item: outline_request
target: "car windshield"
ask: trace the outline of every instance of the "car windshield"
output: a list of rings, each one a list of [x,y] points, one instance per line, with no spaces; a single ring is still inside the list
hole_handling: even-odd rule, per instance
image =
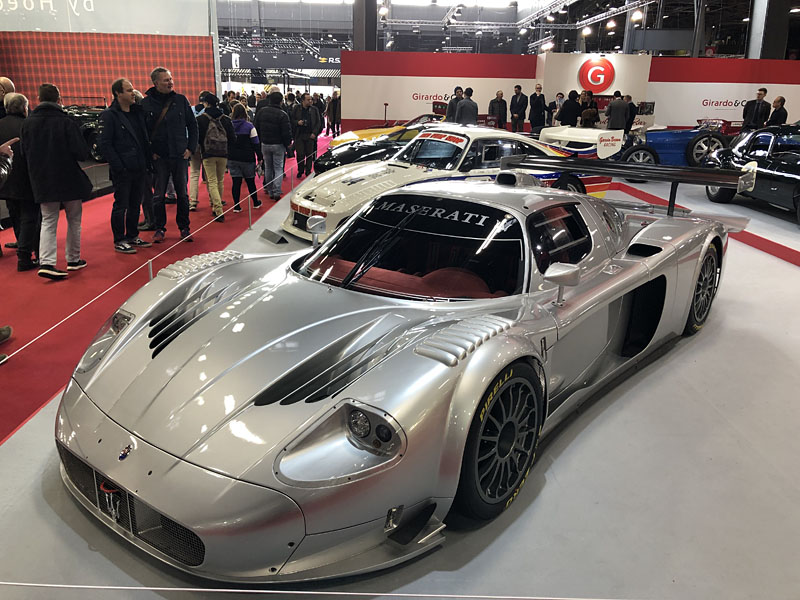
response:
[[[521,292],[525,270],[522,226],[515,217],[497,208],[460,200],[410,195],[391,195],[375,199],[325,244],[297,267],[298,273],[313,280],[377,295],[420,300],[464,300],[502,297]]]
[[[439,121],[442,118],[437,115],[424,114],[404,123],[405,126],[409,126],[413,125]]]
[[[431,168],[445,170],[450,170],[456,167],[468,142],[467,138],[454,134],[439,132],[423,132],[404,148],[394,159],[398,161]]]

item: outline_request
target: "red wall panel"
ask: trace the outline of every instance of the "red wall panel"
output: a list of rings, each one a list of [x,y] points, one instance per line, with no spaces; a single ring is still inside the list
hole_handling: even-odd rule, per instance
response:
[[[213,42],[211,36],[176,36],[154,35],[50,32],[0,32],[0,75],[7,76],[14,81],[17,91],[25,94],[35,106],[38,86],[45,81],[57,85],[66,104],[76,97],[104,97],[109,104],[112,98],[110,88],[112,81],[120,77],[128,78],[143,94],[151,85],[149,74],[154,67],[161,66],[170,69],[175,80],[175,90],[187,96],[191,103],[195,103],[200,91],[215,89]]]
[[[689,82],[712,83],[751,83],[755,84],[772,83],[797,84],[800,80],[800,66],[796,61],[778,60],[732,58],[728,59],[712,58],[652,57],[649,78],[649,82]]]
[[[390,76],[446,77],[509,78],[535,79],[537,57],[529,55],[457,54],[440,53],[384,52],[343,51],[341,55],[341,71],[343,75]]]

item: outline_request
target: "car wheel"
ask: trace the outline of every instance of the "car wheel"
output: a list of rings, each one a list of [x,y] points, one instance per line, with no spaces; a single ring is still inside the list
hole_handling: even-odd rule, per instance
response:
[[[541,413],[542,395],[536,372],[528,364],[517,362],[506,367],[492,382],[482,396],[471,425],[463,459],[458,489],[454,503],[455,509],[464,516],[476,519],[487,520],[495,517],[510,505],[524,483],[534,459],[542,424]]]
[[[719,280],[719,261],[716,246],[711,244],[704,255],[692,299],[686,325],[684,331],[685,336],[694,335],[702,328],[710,312],[712,303],[716,293]]]
[[[729,188],[725,188],[713,186],[706,186],[706,194],[709,200],[716,203],[730,203],[736,194],[736,190]]]
[[[715,132],[701,132],[693,138],[687,146],[686,151],[686,158],[689,166],[700,166],[706,156],[717,150],[727,147],[726,139],[720,134]]]
[[[90,150],[90,154],[93,160],[97,162],[103,162],[103,158],[98,147],[97,133],[94,131],[88,131],[85,135],[86,142]]]
[[[567,174],[562,174],[556,182],[551,186],[553,188],[565,190],[576,193],[585,194],[586,190],[582,182],[575,176]]]
[[[620,161],[638,164],[648,164],[657,165],[660,161],[657,152],[652,148],[646,145],[640,144],[628,148],[621,156]],[[631,183],[643,183],[647,180],[631,179],[625,179]]]

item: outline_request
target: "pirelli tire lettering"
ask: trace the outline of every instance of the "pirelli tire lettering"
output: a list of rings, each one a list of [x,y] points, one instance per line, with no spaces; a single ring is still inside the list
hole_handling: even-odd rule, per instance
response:
[[[472,519],[491,519],[507,508],[518,495],[528,476],[534,460],[542,425],[544,399],[537,370],[525,361],[517,361],[503,369],[486,389],[471,424],[462,462],[461,474],[454,504],[455,509]]]

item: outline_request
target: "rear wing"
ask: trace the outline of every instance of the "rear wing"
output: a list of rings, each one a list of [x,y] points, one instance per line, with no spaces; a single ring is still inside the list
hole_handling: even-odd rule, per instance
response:
[[[501,169],[531,170],[594,175],[667,182],[671,183],[667,215],[673,216],[678,185],[682,183],[735,189],[740,192],[753,190],[755,183],[755,163],[749,164],[742,170],[700,168],[696,167],[676,167],[670,166],[594,160],[575,158],[536,157],[523,154],[501,158]]]
[[[578,142],[597,146],[597,158],[604,159],[614,155],[621,150],[625,137],[623,130],[612,130],[574,127],[570,126],[543,127],[539,133],[539,141],[564,147],[570,142]]]

